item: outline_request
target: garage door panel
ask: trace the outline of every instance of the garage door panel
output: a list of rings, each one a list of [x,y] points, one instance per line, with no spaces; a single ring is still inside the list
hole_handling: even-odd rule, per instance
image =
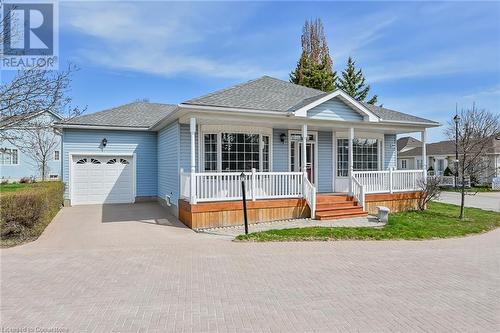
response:
[[[74,156],[72,163],[72,202],[75,204],[90,204],[113,203],[129,203],[134,201],[133,189],[134,185],[132,158],[128,158],[112,156],[99,157],[91,156]],[[127,164],[121,163],[121,159],[125,160]],[[95,162],[100,160],[100,163]]]

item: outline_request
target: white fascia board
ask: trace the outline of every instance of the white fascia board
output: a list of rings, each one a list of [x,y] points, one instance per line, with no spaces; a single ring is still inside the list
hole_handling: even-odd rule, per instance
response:
[[[99,125],[88,125],[68,124],[58,124],[53,127],[65,129],[88,129],[109,130],[114,130],[133,131],[146,131],[150,130],[146,127],[127,127]]]
[[[340,97],[348,103],[359,113],[363,116],[366,121],[373,122],[378,122],[379,118],[368,109],[360,103],[346,93],[341,90],[337,90],[319,99],[312,102],[293,112],[294,115],[300,117],[307,117],[307,111],[331,99],[336,97]]]
[[[421,126],[426,127],[424,128],[439,127],[443,125],[440,123],[433,123],[419,122],[409,121],[389,120],[381,119],[380,122],[385,123],[401,124],[405,124]]]

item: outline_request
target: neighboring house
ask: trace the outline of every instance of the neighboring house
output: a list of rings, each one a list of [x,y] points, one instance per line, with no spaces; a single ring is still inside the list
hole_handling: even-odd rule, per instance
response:
[[[435,175],[442,176],[448,166],[453,172],[456,158],[455,149],[455,142],[449,140],[426,144],[427,164],[428,168],[432,167]],[[398,169],[403,170],[417,168],[422,168],[422,143],[416,139],[405,137],[398,139]],[[479,177],[478,181],[482,183],[491,183],[491,178],[500,176],[500,139],[492,137],[491,144],[485,157],[485,161],[489,167]]]
[[[418,195],[418,179],[423,176],[423,169],[394,173],[390,182],[389,168],[396,168],[396,134],[422,132],[425,139],[425,128],[440,126],[436,122],[376,106],[358,102],[341,90],[328,93],[265,76],[261,78],[218,91],[175,105],[138,102],[83,116],[57,124],[63,131],[63,179],[66,184],[66,204],[130,203],[145,200],[157,200],[193,229],[242,223],[240,175],[245,174],[250,221],[261,221],[308,216],[326,218],[362,215],[373,211],[376,203],[403,200],[398,209],[402,209]]]
[[[61,177],[62,155],[62,139],[61,134],[56,131],[51,127],[54,122],[62,121],[62,117],[49,111],[33,113],[29,117],[23,116],[21,121],[17,116],[3,117],[0,121],[0,130],[3,131],[0,143],[0,178],[11,182],[18,181],[22,178],[27,177],[37,179],[41,179],[41,173],[40,166],[33,157],[33,151],[27,149],[30,127],[31,124],[43,124],[48,127],[46,130],[49,137],[54,140],[55,144],[48,159],[46,175],[48,179],[58,179]]]

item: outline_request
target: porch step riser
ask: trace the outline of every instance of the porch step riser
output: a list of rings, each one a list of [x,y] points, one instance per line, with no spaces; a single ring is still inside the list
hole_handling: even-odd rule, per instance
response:
[[[368,213],[366,212],[359,212],[361,213],[351,214],[347,214],[331,216],[323,216],[325,217],[320,216],[316,216],[316,219],[319,220],[331,220],[347,218],[362,217],[368,216]]]
[[[368,215],[352,196],[342,195],[318,195],[316,199],[317,204],[316,211],[316,219],[321,220],[331,220],[344,218],[359,217],[363,217]]]

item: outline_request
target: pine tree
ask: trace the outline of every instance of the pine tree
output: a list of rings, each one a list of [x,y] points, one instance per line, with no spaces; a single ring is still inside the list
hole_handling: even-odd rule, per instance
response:
[[[365,102],[370,89],[370,85],[365,85],[365,78],[363,74],[361,69],[356,69],[355,61],[349,56],[346,69],[342,73],[342,77],[338,79],[337,87],[341,89],[358,101]],[[366,102],[372,104],[377,103],[377,95],[375,95]]]
[[[325,91],[331,91],[335,89],[336,73],[332,70],[333,63],[329,53],[327,42],[322,23],[319,18],[314,21],[306,21],[303,28],[303,32],[301,37],[302,53],[295,70],[290,73],[290,81],[297,84]]]

